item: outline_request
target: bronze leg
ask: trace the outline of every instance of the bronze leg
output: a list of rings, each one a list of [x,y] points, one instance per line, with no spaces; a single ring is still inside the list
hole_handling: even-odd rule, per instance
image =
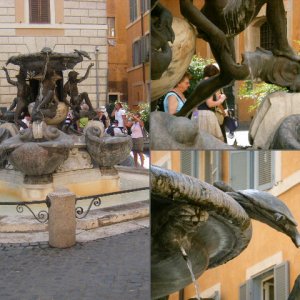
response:
[[[287,20],[283,0],[268,0],[267,5],[266,14],[268,22],[272,29],[274,37],[274,50],[271,51],[276,55],[280,56],[284,56],[293,60],[299,61],[300,59],[294,52],[288,42],[287,35]]]
[[[90,100],[87,93],[85,92],[84,92],[80,94],[81,99],[86,101],[84,102],[89,106],[89,110],[94,110],[93,108]]]

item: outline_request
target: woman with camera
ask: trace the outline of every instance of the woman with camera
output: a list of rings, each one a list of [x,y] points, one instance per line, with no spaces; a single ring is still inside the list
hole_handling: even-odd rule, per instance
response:
[[[131,128],[131,135],[133,143],[133,149],[132,149],[134,157],[134,163],[135,167],[138,167],[138,156],[140,157],[141,165],[142,168],[144,165],[144,157],[143,150],[144,144],[143,131],[144,123],[141,119],[141,117],[140,113],[136,112],[125,119],[125,126]]]

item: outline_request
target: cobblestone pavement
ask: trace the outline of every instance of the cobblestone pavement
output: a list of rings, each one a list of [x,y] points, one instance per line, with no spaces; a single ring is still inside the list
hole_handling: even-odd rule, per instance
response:
[[[150,299],[150,230],[146,228],[86,243],[77,243],[74,247],[62,250],[49,247],[47,243],[17,244],[0,244],[0,300],[6,300],[80,300],[90,299],[97,300],[130,300],[137,299],[146,300]]]

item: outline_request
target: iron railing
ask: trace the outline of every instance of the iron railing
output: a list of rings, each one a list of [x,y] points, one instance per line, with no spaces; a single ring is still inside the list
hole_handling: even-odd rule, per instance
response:
[[[19,213],[23,213],[25,207],[29,210],[37,221],[41,223],[47,223],[48,219],[49,219],[49,215],[48,211],[44,210],[39,211],[37,214],[29,207],[29,205],[46,204],[47,208],[51,207],[50,206],[50,200],[48,197],[44,200],[33,201],[19,202],[0,202],[0,205],[12,206],[16,206],[16,211]]]
[[[81,219],[85,218],[90,211],[92,206],[99,207],[101,204],[101,198],[120,194],[131,193],[144,190],[149,190],[149,187],[142,187],[140,188],[130,189],[113,192],[94,195],[90,196],[80,197],[75,197],[75,214],[76,218]],[[51,204],[50,198],[49,200],[48,196],[45,200],[32,201],[14,202],[0,202],[0,206],[3,205],[12,206],[16,206],[16,211],[19,213],[23,213],[25,206],[29,210],[36,220],[41,223],[46,223],[49,219],[49,215],[48,211],[42,210],[37,213],[35,213],[28,205],[46,204],[47,208],[49,208]],[[76,206],[77,202],[83,200],[92,199],[85,212],[82,206]]]

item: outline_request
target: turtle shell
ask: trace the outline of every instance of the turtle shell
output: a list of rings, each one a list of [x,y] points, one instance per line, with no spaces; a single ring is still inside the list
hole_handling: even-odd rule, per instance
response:
[[[249,189],[245,190],[241,190],[237,192],[239,193],[247,198],[260,207],[266,210],[275,212],[276,213],[278,212],[285,216],[288,220],[296,226],[297,226],[297,223],[293,216],[291,212],[284,202],[269,193],[252,189]]]

